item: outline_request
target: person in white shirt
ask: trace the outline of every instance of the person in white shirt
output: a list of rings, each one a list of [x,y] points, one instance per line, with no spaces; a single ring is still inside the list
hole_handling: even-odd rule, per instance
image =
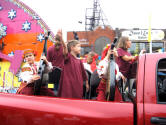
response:
[[[87,56],[86,62],[83,63],[85,69],[91,73],[93,73],[92,68],[91,70],[91,65],[93,61],[93,56],[94,58],[95,54],[94,52],[89,52]]]

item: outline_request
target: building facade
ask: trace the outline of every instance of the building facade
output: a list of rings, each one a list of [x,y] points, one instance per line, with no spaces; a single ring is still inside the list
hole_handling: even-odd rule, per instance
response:
[[[166,37],[165,36],[166,29],[151,29],[151,35],[149,35],[149,33],[148,29],[140,29],[137,28],[133,29],[121,29],[117,30],[118,36],[118,37],[125,36],[129,37],[129,38],[132,42],[132,47],[131,45],[130,52],[134,55],[138,55],[141,50],[144,49],[145,49],[148,54],[150,51],[150,42],[153,44],[151,44],[152,46],[152,50],[153,54],[155,52],[164,52],[165,50]],[[149,42],[148,40],[149,38],[150,40]]]
[[[147,53],[150,51],[150,42],[148,42],[148,29],[140,29],[136,28],[132,29],[120,29],[116,28],[115,31],[108,27],[104,28],[99,27],[93,31],[80,31],[76,32],[81,43],[82,49],[82,54],[84,54],[90,51],[93,51],[100,55],[101,55],[103,49],[106,45],[111,43],[114,40],[115,36],[119,38],[122,36],[127,36],[132,41],[132,45],[130,49],[128,50],[134,55],[138,55],[141,50],[144,49],[145,49]],[[166,39],[165,32],[166,34],[166,29],[152,29],[151,32],[151,36],[152,48],[152,52],[164,52],[166,48]],[[67,40],[71,40],[74,39],[74,33],[72,32],[68,32],[67,35]]]

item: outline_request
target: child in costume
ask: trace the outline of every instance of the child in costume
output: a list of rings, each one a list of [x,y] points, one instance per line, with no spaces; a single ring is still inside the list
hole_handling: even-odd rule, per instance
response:
[[[26,62],[26,63],[22,68],[20,73],[19,76],[22,81],[20,87],[17,92],[17,94],[34,95],[34,85],[36,80],[40,79],[40,77],[37,73],[39,67],[39,63],[37,62],[35,62],[35,58],[36,54],[33,50],[29,49],[24,51],[24,58]],[[54,93],[50,90],[44,85],[42,85],[40,91],[40,95],[53,96],[54,96]],[[44,72],[47,73],[51,71],[52,69],[52,64],[48,62],[45,56],[40,57],[43,59],[46,65]]]
[[[89,86],[86,73],[82,62],[77,56],[79,53],[80,55],[81,47],[79,41],[75,40],[72,40],[67,43],[68,53],[65,60],[64,65],[64,73],[63,71],[61,82],[60,80],[59,96],[65,98],[75,98],[82,99],[83,97],[83,82],[86,81],[86,88],[87,92],[89,90]]]
[[[84,62],[83,63],[85,69],[91,73],[93,73],[96,69],[96,60],[98,57],[98,56],[95,52],[91,51],[92,52],[89,52],[86,58],[86,61]]]
[[[118,56],[116,50],[110,50],[110,46],[111,45],[107,46],[104,50],[102,54],[102,60],[100,61],[98,66],[97,67],[97,72],[99,76],[100,79],[101,77],[101,80],[97,89],[98,97],[97,95],[97,100],[106,100],[106,89],[107,85],[108,75],[110,56],[112,54],[117,57]],[[119,72],[119,68],[117,64],[116,63],[115,71],[116,79],[117,81],[121,79],[121,78],[124,79],[125,79],[121,72]]]

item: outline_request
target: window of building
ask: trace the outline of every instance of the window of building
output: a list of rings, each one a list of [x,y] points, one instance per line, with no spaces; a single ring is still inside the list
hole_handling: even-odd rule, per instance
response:
[[[150,46],[149,48],[150,45],[149,42],[132,42],[131,48],[129,50],[132,55],[138,55],[142,49],[145,49],[147,53],[148,53],[150,49],[149,50]],[[160,52],[165,50],[163,50],[164,48],[164,43],[162,42],[153,42],[152,45],[152,51],[155,52]]]

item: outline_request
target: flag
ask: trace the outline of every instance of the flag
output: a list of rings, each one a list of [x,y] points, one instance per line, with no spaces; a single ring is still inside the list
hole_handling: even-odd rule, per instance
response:
[[[148,36],[148,42],[151,42],[151,14],[149,17],[149,23]]]

